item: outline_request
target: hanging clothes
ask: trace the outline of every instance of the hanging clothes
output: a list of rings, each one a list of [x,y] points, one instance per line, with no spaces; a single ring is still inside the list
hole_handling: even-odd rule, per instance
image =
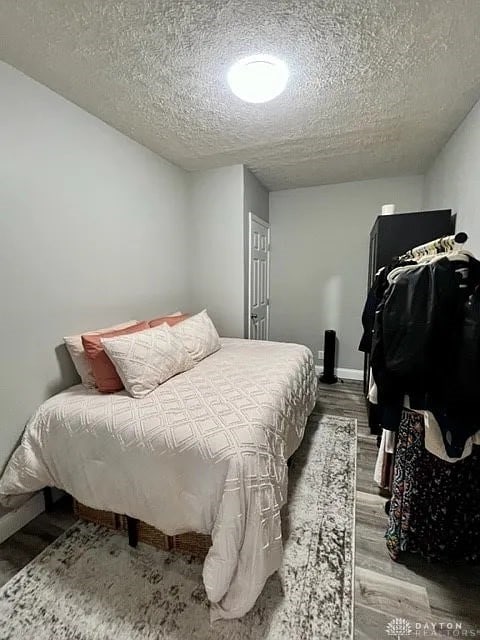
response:
[[[417,412],[423,417],[424,425],[424,445],[426,450],[433,455],[443,461],[453,464],[471,455],[475,447],[480,446],[480,430],[467,440],[461,458],[455,458],[449,457],[445,449],[441,430],[432,413],[428,411]],[[382,434],[374,470],[374,481],[380,488],[391,490],[392,486],[390,468],[394,462],[394,457],[396,442],[396,436],[395,432],[383,429]]]
[[[429,559],[448,561],[456,560],[480,562],[480,480],[479,476],[480,460],[480,447],[474,447],[470,456],[453,464],[439,459],[427,451],[424,445],[424,427],[423,416],[416,412],[405,410],[402,415],[397,438],[392,494],[386,538],[388,551],[394,560],[398,560],[403,552],[417,553]]]
[[[376,307],[371,349],[372,376],[377,386],[370,388],[369,398],[377,401],[383,429],[375,471],[375,480],[380,486],[391,490],[388,527],[386,534],[387,548],[392,558],[398,560],[403,552],[418,553],[430,559],[480,561],[480,445],[480,353],[480,263],[471,255],[455,246],[457,239],[467,234],[458,234],[411,250],[392,268],[385,269],[387,285]]]
[[[375,320],[375,316],[378,306],[382,300],[389,285],[388,277],[391,272],[397,268],[400,264],[405,265],[415,265],[417,262],[409,261],[401,261],[395,258],[390,265],[381,268],[376,275],[373,284],[368,293],[361,318],[363,327],[363,334],[358,349],[365,353],[370,353],[372,346],[372,342]]]
[[[375,466],[374,475],[374,480],[379,487],[387,490],[391,490],[394,465],[395,439],[396,435],[393,431],[383,430]]]
[[[377,296],[375,289],[373,287],[369,290],[362,314],[361,319],[363,327],[363,334],[358,349],[365,353],[370,353],[372,342],[376,310],[381,300]]]
[[[449,456],[446,451],[441,429],[433,414],[428,411],[422,412],[424,420],[425,436],[425,449],[437,457],[452,464],[471,455],[474,446],[480,445],[480,431],[478,431],[472,436],[467,439],[461,457],[454,458]]]
[[[420,264],[397,267],[388,277],[390,283],[376,312],[371,355],[372,371],[377,384],[382,427],[396,431],[400,422],[404,395],[409,394],[412,408],[432,411],[441,428],[447,453],[450,457],[461,458],[466,440],[480,429],[480,401],[476,392],[480,384],[479,358],[480,350],[480,302],[474,289],[480,282],[480,263],[471,256],[458,252],[450,257],[440,256]]]

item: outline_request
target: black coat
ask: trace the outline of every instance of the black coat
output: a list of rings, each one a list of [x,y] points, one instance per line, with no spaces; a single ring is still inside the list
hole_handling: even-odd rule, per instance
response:
[[[368,293],[362,314],[363,334],[358,349],[365,353],[370,353],[372,348],[372,343],[375,321],[375,316],[378,306],[381,302],[388,287],[388,274],[401,263],[396,258],[391,264],[381,269],[376,275],[373,284]],[[415,264],[413,261],[404,261],[401,266],[406,265]]]
[[[478,280],[479,262],[472,260],[469,268],[470,274],[467,288],[459,288],[458,263],[445,258],[428,264],[416,265],[403,273],[390,285],[377,309],[372,346],[372,371],[378,387],[378,398],[383,414],[382,424],[385,428],[396,429],[400,418],[404,395],[409,393],[412,408],[432,410],[440,425],[448,454],[454,456],[461,454],[467,436],[479,429],[480,400],[478,400],[480,387],[480,302],[472,292]]]

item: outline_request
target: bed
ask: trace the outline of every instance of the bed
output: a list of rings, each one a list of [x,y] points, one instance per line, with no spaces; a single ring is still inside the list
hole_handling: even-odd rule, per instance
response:
[[[293,344],[231,339],[221,339],[222,348],[192,369],[171,379],[144,398],[135,400],[125,392],[104,395],[77,384],[43,403],[28,423],[21,442],[8,463],[0,483],[0,505],[12,508],[19,506],[33,493],[47,486],[55,486],[68,492],[78,501],[92,508],[126,515],[152,525],[169,536],[190,532],[212,535],[212,545],[204,561],[203,579],[211,607],[211,619],[241,617],[253,606],[268,577],[279,568],[282,558],[280,510],[287,497],[287,461],[301,442],[307,419],[315,404],[317,383],[312,354],[306,347]]]

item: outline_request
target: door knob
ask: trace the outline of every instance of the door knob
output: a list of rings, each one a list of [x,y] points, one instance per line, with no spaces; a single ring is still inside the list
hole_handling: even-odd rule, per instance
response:
[[[258,315],[256,314],[251,314],[251,319],[253,320],[258,318]]]

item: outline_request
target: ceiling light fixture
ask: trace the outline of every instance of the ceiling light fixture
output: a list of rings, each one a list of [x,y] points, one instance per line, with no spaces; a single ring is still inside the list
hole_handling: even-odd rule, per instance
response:
[[[251,103],[262,103],[270,101],[282,93],[286,86],[289,75],[288,69],[284,62],[270,55],[253,55],[239,60],[230,67],[227,77],[228,83],[233,93],[242,100]]]

